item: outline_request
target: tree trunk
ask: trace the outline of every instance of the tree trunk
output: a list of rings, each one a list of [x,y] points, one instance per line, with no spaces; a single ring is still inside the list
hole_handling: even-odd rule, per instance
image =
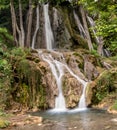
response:
[[[27,30],[26,43],[26,47],[30,47],[31,41],[31,35],[32,21],[33,11],[32,0],[29,0],[29,11],[28,16],[29,14],[28,19],[28,23]]]
[[[36,17],[37,15],[36,21],[36,25],[34,34],[32,40],[32,47],[34,50],[34,46],[36,39],[37,34],[39,27],[39,5],[38,3],[36,10]]]
[[[80,10],[82,17],[82,19],[84,27],[86,33],[86,37],[88,44],[89,50],[93,50],[93,46],[91,40],[88,27],[87,23],[86,18],[85,12],[82,6],[80,6]]]
[[[13,0],[10,0],[10,5],[11,13],[12,23],[13,35],[14,41],[14,45],[18,46],[17,33],[17,27],[16,16],[13,3]]]
[[[19,10],[20,24],[21,35],[21,39],[20,46],[23,47],[24,47],[25,35],[23,24],[22,8],[21,1],[21,0],[19,0]]]
[[[104,56],[103,46],[104,42],[103,44],[103,38],[101,36],[99,40],[100,42],[99,41],[98,46],[97,51],[100,56]]]

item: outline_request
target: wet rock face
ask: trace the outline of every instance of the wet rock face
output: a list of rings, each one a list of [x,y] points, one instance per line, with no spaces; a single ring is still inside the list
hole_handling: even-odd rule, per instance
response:
[[[58,95],[59,93],[59,89],[58,89],[56,80],[52,72],[49,64],[40,57],[36,51],[33,51],[31,56],[27,56],[27,59],[23,60],[16,60],[15,65],[15,74],[14,74],[17,78],[17,79],[14,84],[12,91],[13,100],[20,103],[21,104],[30,108],[36,107],[40,109],[45,109],[54,108],[55,106],[55,99]],[[42,52],[46,55],[47,54],[51,54],[53,58],[57,61],[61,61],[61,63],[65,63],[64,64],[63,68],[64,74],[62,77],[62,87],[63,95],[65,98],[66,107],[71,109],[77,107],[81,96],[82,94],[83,88],[82,83],[75,78],[69,71],[65,66],[67,64],[68,68],[75,74],[85,81],[96,79],[95,82],[91,82],[88,86],[86,92],[87,105],[88,105],[92,104],[95,98],[93,98],[97,93],[100,89],[99,90],[100,87],[97,81],[99,81],[96,74],[102,73],[100,71],[98,72],[97,66],[99,67],[96,62],[95,58],[91,55],[89,54],[88,53],[86,57],[84,50],[78,50],[74,52],[68,51],[62,53],[58,52],[54,52],[54,51],[50,52],[46,50],[43,50],[46,52]],[[59,76],[59,72],[58,70],[58,74]],[[108,90],[110,91],[112,88]],[[102,87],[103,89],[103,84]]]
[[[96,79],[90,83],[89,82],[89,87],[87,89],[87,104],[98,108],[109,109],[110,111],[116,109],[116,106],[115,108],[113,107],[115,103],[117,98],[116,94],[117,90],[116,80],[117,72],[117,68],[114,67],[109,70],[103,70],[101,74]]]
[[[78,104],[78,103],[80,99],[82,92],[82,87],[83,87],[81,83],[76,79],[72,76],[68,74],[66,74],[63,79],[63,91],[66,103],[66,107],[69,108],[73,108],[79,105]]]
[[[93,62],[95,62],[95,59],[90,56],[86,56],[85,54],[84,59],[84,72],[89,81],[90,81],[98,77],[99,73],[96,67],[95,67]]]
[[[73,76],[70,73],[70,72],[64,67],[60,69],[62,69],[64,70],[64,74],[62,78],[62,86],[63,96],[65,97],[66,107],[69,108],[73,108],[78,106],[78,103],[80,99],[82,93],[82,89],[83,87],[81,83]],[[43,85],[46,86],[46,98],[49,108],[54,108],[55,106],[55,99],[58,95],[59,93],[56,81],[54,75],[53,75],[49,64],[44,61],[41,61],[39,64],[39,66],[43,72]],[[58,55],[57,52],[51,52],[52,57],[58,61],[65,62],[66,62],[68,57],[69,57],[69,61],[68,64],[69,68],[73,71],[73,73],[77,75],[77,74],[82,78],[84,78],[83,74],[80,71],[80,69],[78,69],[78,64],[72,59],[76,58],[71,55],[71,52],[64,52],[65,58],[64,56],[64,60],[62,59],[62,55]]]
[[[75,77],[71,76],[71,75],[68,71],[68,70],[64,68],[64,72],[65,72],[64,76],[62,78],[62,87],[64,98],[65,96],[66,106],[68,108],[73,108],[77,106],[81,96],[82,92],[82,84],[79,82],[78,81]],[[54,75],[53,75],[49,64],[42,60],[41,60],[38,65],[39,69],[40,68],[42,76],[42,83],[44,87],[45,85],[46,97],[46,103],[47,103],[49,108],[54,108],[55,106],[55,101],[56,95],[57,97],[59,93],[56,81]],[[82,72],[81,74],[80,69],[78,69],[78,64],[72,59],[76,58],[71,55],[71,52],[66,52],[66,55],[64,51],[65,59],[66,62],[68,57],[69,57],[69,60],[68,65],[74,73],[79,74],[80,77],[83,78],[84,78]],[[53,58],[59,61],[64,62],[60,60],[62,60],[62,57],[57,54],[53,52],[50,54],[54,57]]]
[[[64,74],[62,78],[62,87],[63,95],[65,98],[66,107],[69,108],[74,108],[78,106],[78,103],[80,99],[83,89],[83,87],[81,83],[72,75],[70,73],[67,69],[66,67],[61,68],[64,70]],[[44,87],[45,85],[46,97],[46,103],[47,103],[49,108],[54,108],[55,106],[55,98],[57,97],[59,93],[55,77],[54,76],[52,73],[50,66],[48,63],[41,59],[38,66],[41,70],[42,76],[42,83]],[[62,57],[61,53],[59,53],[55,52],[54,54],[53,50],[51,53],[52,57],[58,61],[60,61],[64,63],[66,62],[68,66],[74,74],[78,75],[81,79],[86,80],[85,77],[78,66],[80,61],[79,62],[75,62],[77,61],[77,56],[73,56],[73,53],[75,52],[63,52],[64,58],[63,60]],[[47,51],[46,53],[44,53],[46,56]],[[83,61],[82,59],[81,61]]]
[[[43,76],[42,81],[43,79],[43,84],[46,88],[46,100],[48,103],[49,108],[54,108],[55,104],[55,98],[58,94],[58,89],[56,83],[55,77],[53,75],[49,66],[46,62],[42,62],[41,64],[43,68],[44,66],[45,71],[43,72]]]
[[[59,95],[58,94],[58,88],[57,88],[55,79],[51,72],[49,65],[45,62],[42,61],[38,56],[38,54],[35,54],[27,57],[28,59],[16,61],[15,70],[15,71],[14,75],[17,76],[17,81],[14,81],[13,87],[12,90],[12,96],[14,101],[20,103],[18,104],[23,104],[20,106],[24,106],[32,109],[38,107],[36,108],[43,109],[54,108],[55,100],[55,96]],[[21,107],[20,109],[22,109]]]

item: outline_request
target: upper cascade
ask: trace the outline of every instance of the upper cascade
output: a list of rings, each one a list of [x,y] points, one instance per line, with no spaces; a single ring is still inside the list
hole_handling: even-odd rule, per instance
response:
[[[74,49],[74,47],[78,46],[83,47],[89,45],[86,43],[87,39],[87,33],[86,29],[83,24],[83,21],[81,13],[79,10],[80,8],[78,7],[77,9],[71,8],[71,10],[67,9],[69,8],[64,8],[61,6],[57,7],[59,8],[53,7],[50,4],[50,3],[45,3],[47,4],[39,5],[38,4],[35,10],[35,17],[32,22],[36,24],[33,24],[32,35],[32,40],[31,47],[34,49],[45,49],[52,50],[53,48],[62,49]],[[75,20],[74,21],[74,22],[71,21]],[[88,45],[85,45],[86,44]]]
[[[74,10],[73,12],[73,16],[74,14],[75,21],[80,32],[80,35],[85,38],[86,38],[86,34],[85,30],[80,21],[78,16]]]
[[[54,42],[54,38],[51,26],[50,21],[49,15],[49,11],[48,7],[49,9],[49,4],[48,3],[44,5],[43,4],[44,13],[45,27],[45,35],[46,39],[45,37],[46,41],[46,45],[48,50],[52,50],[52,46]]]

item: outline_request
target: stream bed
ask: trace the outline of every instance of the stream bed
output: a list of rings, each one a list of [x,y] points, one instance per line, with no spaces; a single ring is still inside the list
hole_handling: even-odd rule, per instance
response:
[[[33,125],[23,126],[19,128],[15,128],[14,130],[117,130],[117,115],[110,114],[103,110],[91,109],[86,109],[88,110],[80,111],[69,111],[58,113],[60,112],[40,112],[32,113],[33,116],[42,116],[44,120],[44,124],[40,125]]]

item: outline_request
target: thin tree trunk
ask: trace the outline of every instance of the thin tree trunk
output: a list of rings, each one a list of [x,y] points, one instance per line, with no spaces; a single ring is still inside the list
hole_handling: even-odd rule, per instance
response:
[[[100,41],[98,44],[98,46],[97,51],[99,55],[104,56],[103,46],[104,42],[103,44],[103,38],[101,36],[99,41]]]
[[[28,15],[29,13],[28,22],[27,32],[26,41],[26,46],[29,47],[30,47],[31,41],[31,33],[32,23],[33,11],[32,0],[29,0],[29,11]]]
[[[22,9],[21,0],[19,0],[19,11],[20,23],[21,37],[21,41],[20,46],[23,47],[24,47],[25,35],[23,24],[23,20]]]
[[[13,35],[14,41],[14,45],[18,46],[17,33],[17,27],[16,16],[14,8],[13,0],[10,0],[10,7],[11,11],[12,23]]]
[[[36,25],[34,34],[32,40],[32,47],[34,50],[34,46],[36,39],[37,33],[39,29],[39,5],[38,3],[36,10],[36,17],[37,15],[36,21]]]
[[[82,17],[82,19],[84,27],[86,33],[86,37],[88,44],[89,50],[93,50],[93,46],[91,40],[88,27],[87,23],[86,18],[85,12],[82,6],[80,6],[80,10]]]

